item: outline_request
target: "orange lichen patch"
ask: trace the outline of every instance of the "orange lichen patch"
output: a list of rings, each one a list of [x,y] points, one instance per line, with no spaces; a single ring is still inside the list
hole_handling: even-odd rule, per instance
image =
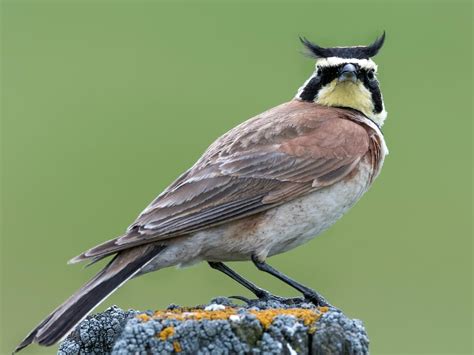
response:
[[[177,352],[177,353],[182,351],[182,350],[181,346],[179,342],[175,340],[173,343],[173,347],[175,352]]]
[[[318,308],[320,312],[325,313],[329,311],[329,307],[325,306],[320,306],[322,307],[318,307]]]
[[[159,310],[154,313],[152,317],[154,319],[162,319],[185,320],[189,319],[200,320],[227,320],[231,316],[237,314],[237,308],[231,307],[227,307],[222,310],[207,310],[192,308],[178,308],[171,310]],[[312,309],[295,308],[285,309],[281,308],[277,309],[257,310],[249,310],[249,313],[253,314],[257,318],[264,328],[268,328],[272,323],[275,317],[282,315],[287,315],[292,316],[302,321],[305,326],[310,326],[316,322],[321,316],[322,314],[327,312],[330,308],[326,307],[318,307],[318,310]],[[142,320],[147,321],[151,319],[147,314],[142,314],[138,316]]]
[[[159,334],[159,338],[163,341],[167,340],[170,337],[174,335],[175,331],[174,327],[165,327]]]
[[[142,321],[143,322],[147,322],[152,319],[151,317],[146,314],[143,313],[136,316],[136,317]]]
[[[232,315],[236,314],[236,309],[231,307],[226,307],[224,310],[208,311],[201,309],[194,309],[184,308],[169,310],[160,310],[155,312],[153,316],[154,319],[167,319],[184,320],[188,319],[201,320],[226,320]]]
[[[320,307],[317,311],[310,309],[295,308],[291,309],[272,309],[264,310],[260,311],[250,310],[250,313],[255,315],[265,329],[269,327],[273,322],[274,318],[281,315],[287,315],[292,316],[301,320],[305,326],[309,326],[317,321],[321,317],[323,313],[327,312],[328,308],[326,307]]]

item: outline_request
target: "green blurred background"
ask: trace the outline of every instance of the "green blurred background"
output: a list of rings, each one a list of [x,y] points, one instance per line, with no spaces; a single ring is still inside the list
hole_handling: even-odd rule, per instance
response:
[[[372,354],[467,354],[472,352],[472,270],[471,211],[472,37],[472,2],[435,2],[262,2],[56,1],[9,1],[2,2],[2,134],[1,353],[9,353],[19,340],[49,312],[99,269],[65,265],[66,260],[87,248],[121,233],[143,208],[179,174],[190,167],[212,141],[239,122],[291,98],[313,70],[313,61],[300,54],[299,34],[325,46],[367,44],[386,29],[387,43],[376,59],[389,116],[384,129],[390,151],[384,169],[370,192],[334,227],[304,247],[270,259],[270,263],[321,292],[350,316],[362,319],[368,328]],[[131,281],[107,300],[100,309],[116,304],[123,308],[156,309],[171,303],[194,305],[218,295],[249,294],[230,280],[203,264],[184,270],[168,269]],[[236,263],[235,269],[277,294],[296,295],[291,289],[254,269],[250,263]],[[56,349],[30,346],[24,354],[54,353]]]

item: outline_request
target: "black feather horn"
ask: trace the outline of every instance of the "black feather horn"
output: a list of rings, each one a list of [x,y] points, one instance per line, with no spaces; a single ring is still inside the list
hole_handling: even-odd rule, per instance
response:
[[[304,37],[299,37],[299,38],[301,42],[309,51],[311,55],[317,58],[326,58],[332,56],[332,49],[330,48],[325,48],[321,47],[318,45],[313,43],[306,38]]]
[[[385,39],[385,30],[382,35],[375,40],[372,44],[364,48],[366,49],[366,54],[368,58],[375,56],[379,51],[382,47],[384,43]]]
[[[338,47],[325,48],[311,42],[307,39],[303,37],[300,37],[300,40],[307,49],[311,56],[318,58],[338,57],[343,58],[367,59],[376,55],[379,51],[383,45],[385,40],[385,30],[382,35],[378,38],[371,44],[368,46]]]

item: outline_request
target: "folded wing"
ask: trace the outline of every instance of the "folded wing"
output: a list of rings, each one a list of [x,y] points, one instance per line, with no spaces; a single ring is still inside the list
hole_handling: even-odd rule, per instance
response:
[[[369,148],[369,137],[365,128],[352,120],[346,110],[323,107],[308,103],[291,102],[275,108],[246,122],[230,131],[216,141],[196,164],[173,183],[147,207],[130,227],[126,234],[91,249],[70,261],[75,262],[90,258],[95,260],[132,246],[163,240],[201,230],[257,213],[339,181],[351,172]]]

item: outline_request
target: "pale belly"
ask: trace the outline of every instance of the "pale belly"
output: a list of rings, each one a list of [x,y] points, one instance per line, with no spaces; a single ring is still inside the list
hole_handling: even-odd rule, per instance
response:
[[[333,185],[314,192],[298,199],[254,216],[186,236],[171,239],[165,244],[169,246],[139,273],[144,273],[166,267],[176,265],[186,266],[201,261],[230,261],[249,260],[253,254],[263,260],[268,256],[285,252],[309,241],[331,226],[349,210],[360,198],[369,186],[371,171],[370,165],[360,162],[357,173]]]
[[[254,221],[237,221],[234,228],[217,227],[216,235],[211,237],[214,243],[213,247],[202,250],[206,260],[248,260],[251,254],[255,254],[263,258],[285,252],[309,241],[331,226],[349,210],[360,198],[368,188],[371,170],[369,164],[361,163],[357,173],[349,179],[344,180],[268,211]],[[206,239],[211,236],[203,231],[203,234],[207,234]],[[214,250],[221,250],[216,254]]]

